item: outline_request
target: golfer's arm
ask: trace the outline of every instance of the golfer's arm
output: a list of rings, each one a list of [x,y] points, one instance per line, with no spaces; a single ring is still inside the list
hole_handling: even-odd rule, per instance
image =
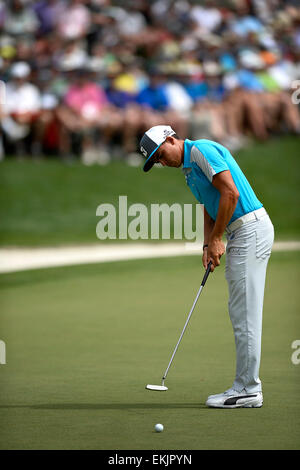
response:
[[[227,170],[222,172],[215,175],[212,182],[213,186],[217,188],[220,193],[220,198],[218,211],[216,220],[213,228],[210,234],[210,240],[215,239],[221,239],[225,230],[225,229],[233,214],[237,204],[239,196],[239,193],[233,180],[230,172],[231,171]]]
[[[214,221],[210,216],[206,210],[205,205],[204,207],[204,245],[208,245],[210,237],[210,235],[213,229],[215,221],[214,223]]]

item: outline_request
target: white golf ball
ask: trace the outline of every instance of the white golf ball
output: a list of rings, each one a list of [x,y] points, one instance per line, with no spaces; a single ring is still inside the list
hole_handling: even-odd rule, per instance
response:
[[[164,427],[163,425],[158,423],[158,424],[155,425],[155,431],[158,432],[162,432],[164,428]]]

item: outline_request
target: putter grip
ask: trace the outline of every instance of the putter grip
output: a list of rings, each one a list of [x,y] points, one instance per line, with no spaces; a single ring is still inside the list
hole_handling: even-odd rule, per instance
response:
[[[205,284],[209,275],[211,268],[212,262],[210,261],[207,268],[201,284],[204,287]]]

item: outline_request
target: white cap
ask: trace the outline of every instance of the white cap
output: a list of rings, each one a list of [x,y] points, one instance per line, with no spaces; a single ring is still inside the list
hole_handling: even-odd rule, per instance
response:
[[[11,68],[10,71],[11,76],[15,78],[23,78],[29,75],[31,71],[30,66],[25,62],[16,62],[18,63],[14,63]]]
[[[152,156],[153,157],[158,148],[164,143],[168,136],[171,136],[177,133],[168,125],[159,125],[151,128],[144,134],[140,142],[140,150],[146,159],[145,166],[144,164],[143,170],[146,172],[150,170],[154,164]]]

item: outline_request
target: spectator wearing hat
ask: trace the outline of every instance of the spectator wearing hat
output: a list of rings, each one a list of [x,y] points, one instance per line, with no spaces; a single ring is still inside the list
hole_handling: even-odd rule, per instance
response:
[[[174,104],[174,94],[171,92],[174,91],[174,86],[169,86],[172,82],[168,82],[167,77],[157,68],[150,71],[150,78],[149,85],[144,88],[137,96],[137,103],[142,107],[143,113],[143,124],[145,128],[147,128],[162,124],[167,119],[171,124],[182,135],[186,135],[187,131],[187,120],[186,115],[182,114]],[[190,108],[191,104],[190,98],[180,84],[178,87],[182,93],[183,99],[180,103],[184,105],[183,101],[186,99],[185,104],[186,102]]]
[[[26,62],[17,62],[12,65],[10,72],[10,79],[7,84],[6,89],[6,99],[2,109],[2,127],[4,134],[10,144],[15,144],[20,155],[24,150],[24,139],[32,134],[34,140],[35,128],[35,123],[39,116],[41,108],[41,98],[40,93],[37,87],[29,81],[31,70],[29,66]]]
[[[41,108],[39,118],[36,122],[35,133],[35,140],[32,145],[32,154],[36,157],[40,157],[44,155],[55,156],[59,154],[63,154],[62,142],[63,126],[59,119],[58,111],[60,106],[59,100],[57,96],[48,92],[46,92],[41,95]]]
[[[82,140],[82,157],[84,162],[96,159],[99,155],[99,162],[107,162],[110,153],[109,148],[115,133],[121,131],[123,126],[123,117],[114,106],[110,104],[103,88],[92,80],[90,72],[84,65],[72,72],[71,83],[59,111],[59,117],[65,129],[64,148],[64,154],[71,154],[71,135],[75,133],[81,136]],[[93,145],[100,139],[98,149]]]
[[[30,4],[26,4],[26,0],[13,0],[10,2],[6,2],[8,3],[4,10],[4,31],[9,34],[16,37],[26,37],[30,36],[36,32],[39,26],[39,22],[35,13],[32,8]]]
[[[238,75],[239,80],[244,89],[248,89],[250,93],[244,95],[244,101],[246,105],[248,121],[255,135],[259,138],[266,138],[271,133],[278,133],[283,126],[287,130],[294,133],[299,133],[300,125],[300,120],[298,111],[291,101],[290,94],[283,90],[281,90],[279,85],[269,72],[267,66],[257,51],[247,49],[241,52],[240,63],[243,68],[239,70]]]
[[[223,75],[222,70],[218,62],[210,61],[203,62],[203,70],[202,79],[195,81],[191,81],[186,84],[186,88],[194,99],[195,103],[191,119],[191,123],[192,135],[199,135],[207,136],[222,143],[232,150],[235,150],[241,146],[240,134],[237,129],[237,125],[235,121],[236,115],[232,111],[230,101],[226,101],[226,90],[223,84],[222,77]]]
[[[112,76],[106,91],[109,102],[119,109],[120,114],[123,116],[124,125],[122,129],[121,136],[122,150],[118,145],[118,153],[126,153],[131,161],[137,158],[138,162],[141,158],[136,152],[137,143],[136,138],[143,130],[143,112],[136,102],[137,96],[148,84],[147,78],[137,62],[127,65],[123,64],[122,69],[117,76]]]

